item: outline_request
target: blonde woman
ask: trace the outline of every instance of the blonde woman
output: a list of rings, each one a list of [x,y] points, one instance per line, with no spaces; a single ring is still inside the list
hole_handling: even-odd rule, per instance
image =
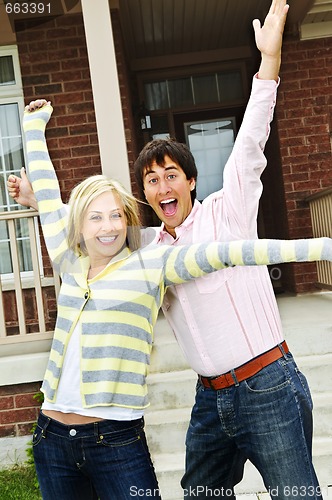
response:
[[[52,113],[51,105],[42,99],[27,105],[23,122],[28,156],[28,172],[36,198],[47,249],[54,266],[60,274],[62,283],[58,301],[58,314],[50,356],[41,390],[44,394],[44,400],[33,439],[35,464],[44,500],[127,499],[135,495],[141,498],[160,498],[159,488],[145,438],[143,414],[148,402],[146,379],[153,340],[153,328],[167,288],[228,266],[266,264],[288,261],[332,259],[332,241],[328,238],[288,241],[268,240],[238,241],[226,243],[197,244],[186,247],[150,246],[140,250],[140,231],[135,198],[118,183],[100,175],[89,177],[73,189],[68,208],[62,203],[57,178],[47,150],[45,128]],[[13,176],[7,182],[12,196],[19,200],[19,180]]]

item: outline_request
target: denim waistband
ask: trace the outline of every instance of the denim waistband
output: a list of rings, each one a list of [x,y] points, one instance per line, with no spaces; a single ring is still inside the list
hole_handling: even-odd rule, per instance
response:
[[[78,438],[83,438],[95,436],[99,436],[105,434],[144,426],[144,418],[142,417],[138,419],[126,421],[110,420],[102,420],[85,424],[64,424],[54,419],[47,416],[41,411],[40,412],[37,423],[44,435],[48,432],[73,439]]]

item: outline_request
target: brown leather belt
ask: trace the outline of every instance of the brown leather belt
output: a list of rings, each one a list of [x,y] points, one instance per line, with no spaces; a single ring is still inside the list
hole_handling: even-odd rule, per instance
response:
[[[199,375],[199,379],[204,387],[216,390],[224,389],[233,385],[237,382],[240,382],[251,377],[256,374],[262,369],[282,357],[284,353],[286,354],[290,351],[285,341],[284,340],[282,343],[264,353],[263,353],[237,368],[224,374],[214,377],[206,377]]]

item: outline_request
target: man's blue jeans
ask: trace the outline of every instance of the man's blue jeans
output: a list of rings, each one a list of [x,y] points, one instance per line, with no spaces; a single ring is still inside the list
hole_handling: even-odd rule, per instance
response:
[[[157,481],[145,438],[143,418],[135,421],[123,421],[105,420],[90,424],[78,425],[66,425],[47,417],[41,412],[38,421],[37,427],[33,436],[33,446],[36,469],[43,500],[120,500],[128,500],[136,498],[145,499],[160,498]]]
[[[184,492],[184,498],[235,498],[233,488],[242,479],[244,465],[247,459],[251,461],[261,474],[266,488],[272,498],[287,500],[314,499],[322,498],[312,463],[312,402],[307,382],[304,376],[297,367],[290,352],[263,369],[256,375],[234,386],[217,391],[204,388],[199,382],[186,440],[186,472],[181,482]]]

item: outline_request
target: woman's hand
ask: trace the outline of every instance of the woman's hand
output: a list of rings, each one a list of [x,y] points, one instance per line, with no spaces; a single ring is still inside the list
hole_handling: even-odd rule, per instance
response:
[[[39,99],[32,101],[26,106],[25,107],[25,111],[28,112],[32,112],[36,110],[41,108],[46,105],[51,105],[51,102],[46,100],[47,99]]]
[[[29,180],[26,175],[24,167],[21,170],[21,177],[12,174],[8,177],[7,182],[7,187],[9,195],[18,203],[24,206],[31,207],[38,210],[37,202],[33,192],[31,184]]]

